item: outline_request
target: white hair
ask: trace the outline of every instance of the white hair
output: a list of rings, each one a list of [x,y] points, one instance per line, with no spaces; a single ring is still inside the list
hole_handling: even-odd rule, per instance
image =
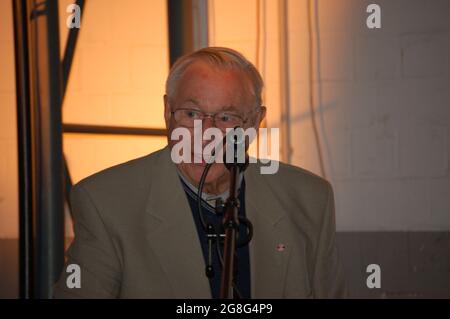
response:
[[[252,94],[255,98],[256,106],[262,106],[262,98],[263,80],[260,74],[254,65],[249,61],[240,53],[230,48],[218,47],[207,47],[183,56],[177,60],[171,68],[166,83],[166,93],[169,99],[173,98],[179,80],[189,66],[198,61],[202,61],[219,68],[228,69],[234,69],[243,71],[248,77],[252,86]]]

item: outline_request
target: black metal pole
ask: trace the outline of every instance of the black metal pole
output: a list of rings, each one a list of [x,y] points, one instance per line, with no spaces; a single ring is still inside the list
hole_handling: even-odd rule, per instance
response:
[[[15,61],[16,87],[17,118],[18,171],[19,197],[19,297],[27,299],[33,297],[33,252],[34,248],[33,241],[33,175],[31,123],[30,104],[30,83],[28,47],[28,32],[26,0],[12,0],[14,27]]]
[[[182,13],[182,4],[181,0],[167,0],[168,16],[168,22],[169,44],[169,62],[172,67],[177,58],[183,55],[183,34],[182,30],[183,26]]]
[[[239,217],[238,213],[240,204],[238,199],[239,193],[239,185],[237,184],[240,174],[245,171],[249,164],[249,157],[247,153],[247,147],[246,143],[239,146],[238,140],[242,140],[243,134],[242,128],[236,127],[228,133],[233,139],[232,143],[226,136],[224,137],[226,152],[223,154],[224,164],[229,171],[230,180],[229,183],[229,194],[225,204],[225,211],[223,221],[225,236],[223,252],[223,266],[221,274],[220,299],[231,299],[236,298],[238,299],[242,297],[237,289],[234,289],[236,266],[236,261],[237,235],[239,231],[240,221],[242,221],[243,225],[248,228],[248,239],[245,243],[241,241],[240,245],[247,245],[251,240],[253,232],[253,228],[252,224],[248,219]],[[240,162],[240,152],[245,151],[244,162]],[[232,156],[231,161],[227,155],[231,150]],[[242,137],[239,139],[239,134]],[[241,148],[243,145],[244,149]]]
[[[58,1],[49,0],[45,1],[29,0],[31,5],[31,12],[32,48],[31,53],[33,57],[31,67],[34,121],[36,169],[37,210],[36,219],[36,283],[35,298],[51,298],[53,293],[53,285],[60,274],[64,261],[64,217],[63,192],[62,127],[61,105],[62,77],[59,44],[59,34]]]
[[[235,268],[235,264],[234,260],[236,252],[236,236],[239,224],[238,219],[238,189],[236,183],[239,177],[240,170],[237,164],[229,165],[230,185],[229,196],[225,204],[226,208],[223,222],[225,233],[225,237],[223,253],[223,267],[221,275],[220,296],[221,299],[234,299],[233,287]]]
[[[79,28],[73,28],[69,30],[69,31],[64,54],[62,62],[62,85],[61,108],[62,108],[65,95],[67,90],[67,86],[70,73],[74,56],[78,37],[79,33]],[[72,212],[70,200],[70,193],[73,185],[71,176],[70,175],[70,171],[65,157],[63,154],[64,170],[64,182],[65,190],[64,188],[65,201],[68,206],[72,218]],[[82,17],[82,15],[85,5],[85,0],[76,0],[75,4],[80,7],[80,13]]]
[[[192,24],[192,0],[167,0],[168,10],[168,20],[169,42],[169,49],[170,65],[172,66],[179,57],[194,50]]]

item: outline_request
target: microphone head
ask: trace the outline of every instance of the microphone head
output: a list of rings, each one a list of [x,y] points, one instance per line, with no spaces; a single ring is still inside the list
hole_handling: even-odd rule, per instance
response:
[[[227,129],[227,132],[224,138],[224,149],[223,160],[225,165],[229,170],[233,165],[237,165],[240,170],[243,171],[246,169],[249,163],[249,157],[247,153],[248,145],[244,132],[244,129],[238,126],[231,129]]]

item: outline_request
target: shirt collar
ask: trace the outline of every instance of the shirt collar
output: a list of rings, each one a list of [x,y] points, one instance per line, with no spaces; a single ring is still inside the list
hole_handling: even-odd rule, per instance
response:
[[[220,194],[211,194],[204,192],[202,192],[202,199],[206,202],[214,208],[216,204],[216,200],[220,198],[224,203],[227,199],[229,194],[229,190],[226,191]],[[181,179],[194,194],[198,194],[198,188],[191,183],[189,181],[177,167],[177,172]],[[239,175],[239,181],[238,183],[240,189],[244,175],[242,171]]]

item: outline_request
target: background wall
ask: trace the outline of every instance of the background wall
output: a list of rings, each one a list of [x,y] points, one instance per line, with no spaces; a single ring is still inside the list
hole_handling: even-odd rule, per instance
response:
[[[333,184],[336,202],[338,242],[347,275],[351,297],[380,298],[450,297],[450,2],[445,0],[430,1],[416,0],[376,1],[354,0],[311,0],[292,0],[288,0],[288,22],[291,117],[292,163],[326,177]],[[281,118],[280,97],[279,5],[277,0],[260,1],[259,24],[255,1],[240,1],[214,0],[213,29],[213,44],[230,45],[245,53],[253,62],[258,61],[267,85],[265,102],[268,108],[268,127],[279,127]],[[382,289],[369,290],[366,285],[366,267],[373,263],[381,265]],[[381,6],[382,29],[368,29],[366,8],[372,2]],[[259,53],[255,34],[259,25],[261,34]],[[320,168],[319,148],[322,154],[323,172]],[[312,64],[312,79],[308,71]],[[314,105],[311,109],[311,95]]]
[[[85,10],[81,20],[81,28],[63,107],[63,123],[131,126],[160,128],[164,127],[163,108],[164,82],[169,69],[166,0],[133,0],[130,6],[119,0],[91,0],[86,2]],[[16,116],[13,27],[11,0],[0,0],[0,150],[0,236],[0,297],[16,297],[18,293],[18,208]],[[63,141],[64,151],[74,184],[85,177],[105,168],[149,153],[165,145],[167,139],[158,137],[145,137],[75,134],[65,134]],[[61,52],[63,57],[68,31],[65,19],[70,15],[66,11],[67,6],[74,2],[69,0],[59,0]],[[66,232],[68,237],[73,236],[70,218],[66,211]]]
[[[18,272],[18,252],[17,248],[18,226],[18,195],[17,172],[16,104],[15,95],[14,54],[12,10],[10,1],[0,1],[0,151],[0,269],[0,297],[13,297],[17,296]]]
[[[450,1],[429,1],[408,0],[400,1],[375,1],[381,6],[382,28],[370,30],[366,26],[366,8],[371,1],[352,0],[326,1],[321,0],[313,6],[314,80],[314,92],[318,107],[317,118],[320,141],[324,156],[326,176],[332,181],[336,191],[339,229],[352,231],[443,230],[450,230],[450,89]],[[294,162],[318,172],[318,160],[310,120],[302,115],[309,114],[307,60],[304,53],[307,46],[305,15],[306,1],[291,1],[291,64],[294,71],[291,78],[293,108],[292,133],[295,137]]]
[[[313,120],[310,103],[308,12],[307,0],[289,0],[288,6],[290,90],[293,164],[304,167],[331,180],[336,190],[339,230],[351,231],[406,230],[450,230],[450,222],[450,89],[450,2],[446,0],[428,1],[412,0],[376,1],[381,7],[382,29],[368,29],[366,25],[366,7],[374,1],[354,0],[325,0],[311,1],[313,86],[316,120],[319,137],[318,144],[314,135]],[[212,39],[213,44],[233,47],[245,53],[248,58],[258,65],[266,80],[266,104],[268,108],[268,126],[278,127],[280,123],[279,24],[278,0],[260,1],[260,34],[259,57],[257,42],[257,1],[214,0]],[[320,171],[317,143],[323,153],[325,172]]]
[[[446,0],[414,0],[376,1],[381,7],[382,29],[370,30],[366,27],[366,6],[374,1],[356,0],[312,0],[309,12],[307,0],[288,0],[289,69],[290,80],[292,163],[324,176],[332,182],[335,192],[339,248],[344,262],[352,297],[388,298],[403,297],[450,297],[450,25],[450,2]],[[82,17],[81,31],[63,110],[64,122],[71,123],[163,127],[162,98],[168,67],[167,16],[165,0],[134,0],[124,5],[123,1],[89,0]],[[279,2],[275,0],[209,0],[210,45],[231,46],[242,52],[259,68],[266,82],[265,103],[268,108],[267,127],[279,127],[281,115],[280,97],[281,91]],[[17,185],[14,68],[11,1],[0,0],[0,215],[0,297],[17,297]],[[64,134],[64,149],[74,182],[103,168],[149,153],[165,144],[165,139],[131,137]],[[369,290],[366,286],[366,266],[373,263],[380,264],[382,272],[382,289]],[[65,8],[72,1],[60,0],[61,44],[66,43]],[[318,147],[322,150],[323,172],[320,167]],[[314,112],[309,101],[313,90]],[[308,25],[308,13],[311,20],[311,34]],[[312,83],[308,76],[312,64]],[[70,236],[70,222],[67,227]]]
[[[17,163],[16,108],[15,85],[14,54],[13,26],[11,1],[0,1],[0,107],[0,211],[0,238],[17,238],[18,232],[17,228],[18,223],[17,218],[18,204]]]
[[[163,103],[164,86],[169,67],[168,50],[167,11],[165,0],[134,0],[126,5],[120,0],[93,0],[87,2],[82,18],[80,34],[63,108],[63,123],[129,126],[164,128]],[[72,177],[75,182],[104,168],[144,155],[165,145],[167,139],[158,137],[141,137],[74,134],[64,134],[64,149]],[[66,0],[59,0],[61,43],[65,44],[68,32],[66,25],[66,7],[74,1]]]

